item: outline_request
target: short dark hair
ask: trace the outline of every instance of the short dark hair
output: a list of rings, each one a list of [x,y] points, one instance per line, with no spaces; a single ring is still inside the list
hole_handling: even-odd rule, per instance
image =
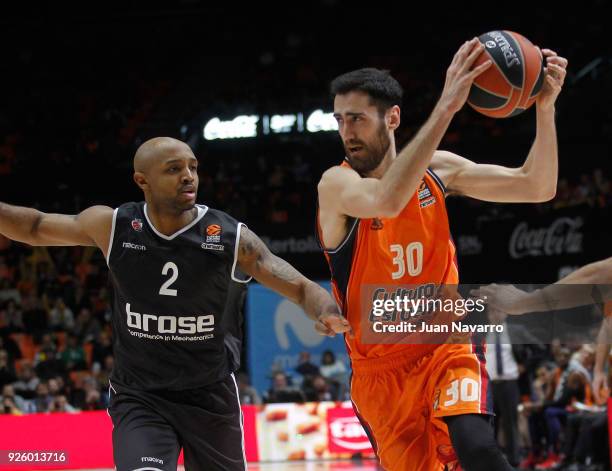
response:
[[[381,114],[391,107],[396,105],[400,107],[403,94],[403,89],[397,80],[391,76],[388,70],[382,70],[374,68],[364,68],[345,73],[333,79],[330,85],[330,91],[333,98],[339,94],[343,95],[353,91],[360,91],[366,93],[370,97],[372,104],[376,106]]]

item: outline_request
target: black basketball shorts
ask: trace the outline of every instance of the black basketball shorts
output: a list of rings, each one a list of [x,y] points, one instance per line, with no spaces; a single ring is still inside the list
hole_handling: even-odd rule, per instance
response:
[[[180,391],[147,392],[128,388],[113,381],[110,388],[110,401],[109,412],[114,426],[113,437],[114,460],[117,471],[176,471],[179,454],[183,448],[186,471],[243,471],[247,470],[243,431],[243,421],[234,374],[221,381],[202,388]]]

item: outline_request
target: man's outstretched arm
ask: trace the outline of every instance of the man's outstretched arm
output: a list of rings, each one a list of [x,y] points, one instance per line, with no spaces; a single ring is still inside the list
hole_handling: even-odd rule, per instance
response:
[[[491,306],[509,314],[518,315],[530,312],[547,311],[559,309],[566,309],[584,305],[605,303],[612,301],[612,257],[589,264],[573,272],[555,283],[532,292],[525,292],[511,285],[503,285],[493,284],[474,290],[470,294],[481,297],[486,297],[486,302]]]
[[[102,206],[91,207],[76,215],[51,214],[42,212],[35,209],[11,205],[0,202],[0,234],[13,240],[36,246],[69,246],[73,245],[90,246],[98,246],[106,255],[110,238],[113,214],[113,208]]]
[[[254,278],[263,285],[282,295],[301,307],[309,317],[317,322],[316,328],[319,333],[331,335],[348,331],[350,328],[347,320],[340,315],[336,302],[328,292],[317,284],[308,279],[287,262],[271,253],[267,247],[259,237],[247,228],[243,227],[240,236],[238,255],[238,263],[240,270]]]

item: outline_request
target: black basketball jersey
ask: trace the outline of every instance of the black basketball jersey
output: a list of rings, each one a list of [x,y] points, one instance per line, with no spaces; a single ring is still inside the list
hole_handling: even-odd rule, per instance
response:
[[[234,297],[244,289],[236,285],[246,282],[244,275],[236,274],[238,243],[242,224],[223,212],[201,205],[196,206],[198,215],[192,222],[171,236],[160,233],[149,220],[145,203],[126,203],[115,210],[107,259],[113,291],[113,323],[115,366],[110,380],[132,387],[147,390],[180,390],[200,387],[222,379],[236,368],[235,350],[241,347],[235,343],[241,323],[240,305]],[[231,286],[232,295],[227,297]]]

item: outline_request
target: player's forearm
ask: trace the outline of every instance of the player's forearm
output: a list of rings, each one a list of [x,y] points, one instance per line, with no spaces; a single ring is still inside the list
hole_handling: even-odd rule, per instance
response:
[[[323,314],[338,314],[339,312],[338,306],[331,296],[328,291],[323,288],[316,283],[306,279],[303,286],[303,298],[300,303],[300,305],[310,319],[317,320]]]
[[[431,161],[432,157],[447,129],[454,114],[438,104],[427,121],[412,140],[402,149],[393,163],[381,180],[382,194],[380,198],[397,211],[401,210],[408,202],[416,190]]]
[[[34,209],[30,208],[15,206],[0,202],[0,234],[13,240],[30,244],[35,245],[37,227],[40,223],[42,213]]]
[[[531,293],[527,296],[526,305],[530,311],[539,311],[569,308],[591,304],[598,304],[612,300],[612,257],[608,259],[592,263],[577,270],[555,283]]]
[[[534,195],[534,200],[539,201],[547,201],[553,198],[556,193],[558,173],[558,151],[557,136],[554,116],[555,112],[554,108],[550,109],[538,109],[536,116],[536,137],[526,160],[522,167],[525,177],[529,183],[530,192]]]

